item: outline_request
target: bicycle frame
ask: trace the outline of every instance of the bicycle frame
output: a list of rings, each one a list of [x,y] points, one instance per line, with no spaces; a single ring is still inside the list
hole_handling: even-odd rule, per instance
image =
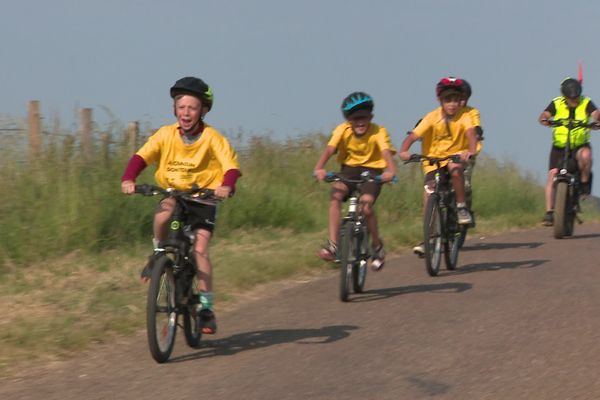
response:
[[[439,268],[443,246],[447,269],[452,270],[456,268],[461,236],[466,234],[466,228],[461,227],[458,222],[455,194],[450,182],[451,177],[448,175],[448,182],[442,182],[442,171],[445,167],[440,164],[448,159],[454,162],[460,162],[460,156],[454,155],[442,158],[436,158],[415,154],[405,163],[426,161],[436,166],[434,177],[435,187],[432,189],[425,185],[425,189],[428,194],[423,228],[426,265],[427,272],[432,276],[436,276],[439,272]]]
[[[370,257],[368,244],[369,236],[364,216],[362,214],[359,202],[359,193],[360,185],[372,181],[380,181],[380,178],[371,178],[368,174],[361,176],[361,180],[350,180],[342,176],[328,172],[326,179],[329,183],[338,181],[357,184],[357,189],[350,193],[348,211],[347,213],[341,220],[338,237],[338,247],[336,257],[340,265],[341,278],[340,285],[340,300],[344,301],[348,301],[349,289],[350,281],[352,281],[353,288],[355,293],[361,293],[363,289],[366,277],[367,261]]]
[[[186,228],[186,206],[184,202],[184,196],[197,193],[200,189],[185,191],[166,190],[155,186],[143,185],[136,185],[136,192],[148,196],[160,194],[171,196],[175,199],[175,205],[173,213],[169,221],[169,229],[167,239],[160,243],[153,256],[153,264],[147,299],[147,331],[149,348],[155,360],[160,363],[167,361],[173,349],[179,319],[179,315],[183,315],[183,327],[187,344],[195,349],[200,343],[201,333],[198,329],[198,322],[196,312],[196,305],[200,302],[194,291],[195,287],[194,280],[197,273],[197,267],[192,253],[195,237],[193,233]],[[213,191],[203,189],[203,199],[213,195]]]

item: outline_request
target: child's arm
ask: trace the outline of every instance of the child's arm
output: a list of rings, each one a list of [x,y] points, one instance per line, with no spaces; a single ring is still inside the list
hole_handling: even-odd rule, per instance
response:
[[[121,189],[122,193],[129,194],[133,194],[135,190],[135,183],[136,179],[141,172],[145,169],[147,165],[145,161],[142,157],[135,153],[130,159],[123,175],[121,179]]]
[[[325,165],[329,159],[335,152],[336,148],[328,145],[323,152],[317,162],[314,168],[314,174],[316,178],[320,181],[324,180],[327,172],[323,169]]]
[[[399,153],[400,160],[407,161],[410,159],[410,155],[409,151],[408,151],[413,143],[419,139],[419,138],[414,132],[410,132],[405,138],[402,144]]]
[[[382,155],[386,163],[386,168],[382,176],[382,182],[390,182],[396,175],[396,165],[393,159],[393,152],[388,149],[382,150]]]
[[[472,128],[467,129],[465,133],[466,136],[468,140],[469,146],[468,152],[464,152],[462,157],[463,161],[467,161],[470,157],[476,155],[477,153],[476,148],[477,150],[477,143],[478,141],[476,131],[474,127],[470,127]]]

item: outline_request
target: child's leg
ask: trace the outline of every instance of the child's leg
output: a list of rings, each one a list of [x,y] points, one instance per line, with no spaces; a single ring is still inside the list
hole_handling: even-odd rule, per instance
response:
[[[329,209],[329,239],[331,243],[337,244],[337,238],[339,229],[339,225],[341,216],[341,205],[345,197],[348,193],[348,188],[344,184],[339,182],[335,182],[332,186],[332,188]]]
[[[375,197],[371,194],[362,194],[359,200],[360,202],[362,213],[364,215],[367,226],[369,232],[371,237],[372,247],[376,248],[381,246],[381,240],[379,236],[377,219],[374,207]]]
[[[465,203],[466,199],[465,192],[465,185],[463,173],[463,168],[461,164],[453,163],[449,163],[448,167],[451,177],[452,184],[454,189],[457,203]]]
[[[155,212],[153,227],[154,238],[160,241],[165,240],[167,236],[168,222],[172,215],[175,207],[175,199],[171,197],[167,197],[160,202]]]
[[[193,254],[198,268],[198,288],[199,292],[210,293],[212,292],[212,266],[210,262],[208,249],[210,240],[212,233],[205,229],[198,229],[196,232]]]

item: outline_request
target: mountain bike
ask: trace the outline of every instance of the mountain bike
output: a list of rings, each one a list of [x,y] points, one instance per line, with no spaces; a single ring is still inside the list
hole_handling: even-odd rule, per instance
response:
[[[466,228],[458,223],[458,219],[455,195],[447,169],[441,166],[442,162],[450,160],[456,163],[461,163],[460,156],[456,155],[440,158],[435,158],[417,154],[413,154],[405,163],[420,162],[425,161],[436,166],[435,175],[435,184],[433,189],[429,194],[425,209],[424,220],[424,255],[427,271],[430,276],[435,276],[439,274],[442,253],[444,254],[446,269],[451,270],[456,269],[460,246],[461,236],[466,235]],[[426,186],[425,190],[429,190]]]
[[[154,359],[159,363],[167,362],[173,349],[177,330],[179,317],[182,316],[186,343],[193,348],[199,347],[202,334],[197,320],[196,309],[199,303],[197,287],[197,267],[192,252],[195,239],[195,234],[186,223],[187,215],[185,200],[215,199],[213,190],[197,188],[187,191],[165,189],[155,186],[145,184],[136,186],[135,192],[145,196],[163,195],[175,198],[175,208],[169,223],[169,231],[167,239],[161,242],[152,257],[151,275],[147,298],[147,333],[149,349]]]
[[[553,225],[555,238],[560,239],[566,236],[572,236],[574,231],[574,221],[582,222],[578,216],[580,209],[580,200],[581,192],[580,173],[577,161],[572,153],[571,142],[571,131],[575,128],[600,129],[600,124],[568,118],[567,119],[547,120],[549,126],[554,127],[562,126],[567,127],[567,139],[558,173],[555,177],[553,182],[554,192],[553,206],[554,210],[554,221]]]
[[[381,176],[372,177],[367,170],[361,174],[361,179],[349,179],[341,175],[332,172],[328,172],[324,181],[331,182],[341,182],[356,185],[356,189],[350,193],[348,200],[349,204],[347,214],[341,221],[338,239],[338,244],[336,258],[339,262],[340,266],[340,279],[339,294],[340,300],[344,302],[348,301],[351,283],[354,293],[362,293],[366,279],[368,261],[371,256],[369,242],[369,235],[365,219],[363,215],[359,204],[360,186],[368,182],[374,182],[381,183]]]

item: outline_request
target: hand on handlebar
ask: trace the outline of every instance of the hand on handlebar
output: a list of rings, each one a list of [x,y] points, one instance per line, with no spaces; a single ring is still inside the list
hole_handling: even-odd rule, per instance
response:
[[[475,155],[475,154],[467,150],[460,153],[460,158],[462,162],[467,162],[471,157]]]
[[[326,177],[327,173],[328,172],[324,169],[315,169],[313,173],[313,174],[318,181],[324,181]]]
[[[404,151],[399,153],[399,156],[402,161],[409,161],[411,159],[411,155],[409,151]]]
[[[214,191],[214,193],[217,198],[224,199],[228,198],[232,195],[232,191],[231,187],[227,186],[219,186],[221,187],[217,187]]]
[[[395,174],[389,171],[385,171],[380,177],[380,179],[382,183],[391,182],[394,180],[395,176]]]
[[[135,193],[135,182],[130,180],[126,180],[121,182],[121,192],[125,194],[130,195]]]
[[[542,119],[539,121],[542,125],[546,126],[550,126],[550,121],[547,119]]]

